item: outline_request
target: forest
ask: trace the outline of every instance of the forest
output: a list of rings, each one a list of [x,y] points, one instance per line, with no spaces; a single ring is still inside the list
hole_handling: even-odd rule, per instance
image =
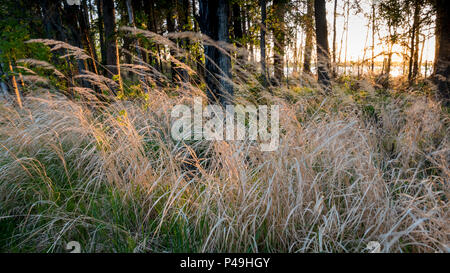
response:
[[[450,252],[450,133],[450,0],[0,0],[0,252],[67,252],[69,242],[77,241],[81,252],[236,252],[240,253],[371,252]],[[244,133],[234,139],[234,131],[226,130],[227,138],[207,138],[205,123],[208,118],[216,133],[235,119],[235,113]],[[175,109],[194,109],[194,136],[174,137],[174,124],[182,124],[181,129],[191,128],[191,113],[176,122]],[[277,145],[270,150],[259,149],[269,135]],[[195,121],[200,110],[204,120]],[[195,137],[198,124],[201,137]],[[265,120],[264,135],[260,126]]]

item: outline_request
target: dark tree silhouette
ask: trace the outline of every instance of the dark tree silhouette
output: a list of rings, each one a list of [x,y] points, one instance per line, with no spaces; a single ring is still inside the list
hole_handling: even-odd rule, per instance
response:
[[[307,0],[307,4],[306,25],[306,37],[304,53],[304,58],[303,71],[306,73],[310,74],[311,72],[311,58],[313,45],[314,29],[314,0]]]
[[[103,20],[106,50],[105,63],[113,75],[117,75],[120,73],[120,69],[118,57],[118,51],[116,35],[115,27],[116,29],[115,9],[113,0],[99,0],[102,2],[103,10]]]
[[[436,9],[437,13],[436,24],[436,53],[434,71],[435,77],[435,81],[438,87],[438,93],[441,98],[446,105],[450,105],[450,85],[449,81],[450,75],[450,10],[450,1],[446,0],[436,0]]]
[[[225,51],[221,45],[224,42],[229,42],[229,29],[228,25],[229,9],[229,1],[225,0],[212,1],[204,0],[200,0],[199,3],[200,11],[199,22],[202,33],[208,36],[217,43],[214,45],[205,44],[205,61],[206,73],[205,77],[207,86],[207,91],[208,99],[212,102],[220,102],[223,106],[231,103],[233,96],[233,87],[231,82],[231,59],[229,54]]]
[[[326,11],[325,0],[315,0],[314,4],[316,28],[316,34],[317,46],[316,44],[317,52],[317,66],[318,82],[322,85],[326,92],[331,91],[330,74],[330,59],[328,41],[327,36],[328,38],[326,15]]]

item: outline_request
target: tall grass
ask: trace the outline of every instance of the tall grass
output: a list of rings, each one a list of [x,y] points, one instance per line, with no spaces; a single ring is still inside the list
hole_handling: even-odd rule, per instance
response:
[[[258,94],[247,84],[236,80],[238,102],[261,101],[280,104],[280,146],[275,152],[261,152],[256,141],[174,141],[170,135],[170,111],[175,104],[193,104],[193,96],[205,93],[195,84],[180,85],[176,88],[152,87],[145,100],[110,98],[108,105],[98,99],[90,88],[76,87],[77,99],[72,99],[44,87],[24,98],[22,110],[8,102],[0,101],[0,250],[4,252],[63,252],[67,241],[80,241],[83,252],[364,252],[368,241],[379,241],[383,252],[449,252],[449,117],[437,102],[423,95],[394,95],[382,93],[370,87],[354,90],[341,85],[334,85],[334,95],[324,96],[313,86],[272,87],[272,93],[257,87]],[[91,74],[86,74],[93,82],[96,78]],[[153,78],[146,74],[148,82]]]

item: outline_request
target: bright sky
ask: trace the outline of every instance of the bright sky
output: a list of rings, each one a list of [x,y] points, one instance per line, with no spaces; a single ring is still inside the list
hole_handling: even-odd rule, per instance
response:
[[[349,28],[348,47],[347,49],[349,58],[354,61],[358,61],[358,58],[362,59],[368,28],[368,19],[362,14],[354,14],[355,10],[350,10]],[[332,26],[333,22],[333,17],[334,1],[327,1],[327,15],[329,38],[330,50],[332,47],[332,38],[333,30]],[[423,60],[434,61],[434,47],[435,41],[434,36],[425,42],[425,50],[423,54]],[[339,51],[341,41],[342,33],[344,29],[344,16],[337,16],[337,33],[336,37],[337,49]],[[362,0],[361,5],[365,13],[371,12],[371,6],[372,0]],[[366,53],[366,58],[372,55],[369,49],[372,43],[371,38],[372,34],[370,29],[368,34],[367,45],[368,49]],[[375,36],[375,55],[383,51],[383,47],[379,45],[378,35]],[[342,15],[345,1],[339,0],[337,8],[338,13]],[[341,62],[344,60],[345,40],[345,36],[344,34],[343,46],[341,58]],[[401,61],[401,57],[395,54],[392,61]],[[394,47],[394,51],[401,52],[403,49],[399,46]],[[376,60],[382,61],[382,56]],[[386,33],[380,33],[383,37]]]

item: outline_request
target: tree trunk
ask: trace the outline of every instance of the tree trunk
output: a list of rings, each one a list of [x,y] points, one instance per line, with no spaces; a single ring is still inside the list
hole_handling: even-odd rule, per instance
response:
[[[336,77],[337,72],[336,71],[336,51],[337,53],[336,46],[336,37],[337,31],[336,27],[337,11],[337,0],[335,0],[334,3],[334,8],[333,27],[333,77]]]
[[[419,0],[415,0],[414,3],[414,8],[413,25],[411,31],[411,35],[410,54],[409,65],[408,80],[409,84],[412,84],[415,78],[413,65],[416,58],[416,38],[418,41],[417,32],[419,21]]]
[[[361,65],[361,74],[364,74],[364,67],[366,60],[367,44],[368,39],[370,31],[370,24],[367,25],[367,30],[365,39],[363,52],[362,61],[360,62],[358,57],[358,75],[360,71],[360,69],[359,71]]]
[[[422,75],[421,68],[422,68],[423,54],[425,50],[425,43],[427,39],[424,35],[424,37],[422,42],[422,46],[418,65],[419,70],[418,73],[419,76]]]
[[[326,7],[325,0],[315,0],[314,7],[315,12],[316,30],[317,52],[317,63],[318,81],[323,87],[326,92],[330,92],[331,90],[330,76],[329,75],[330,61],[328,41],[328,37],[326,15]]]
[[[0,62],[0,85],[1,89],[5,96],[6,95],[7,95],[9,90],[7,82],[8,82],[7,77],[7,71],[6,64],[2,62]],[[0,50],[0,56],[2,53],[1,48]]]
[[[208,100],[209,98],[210,102],[219,102],[223,105],[231,104],[233,97],[233,86],[230,82],[232,78],[231,71],[231,58],[227,53],[213,45],[204,45],[205,55],[206,79]],[[216,1],[200,0],[200,11],[199,22],[202,33],[208,36],[213,40],[220,42],[228,42],[229,33],[228,28],[229,4],[229,0],[220,0]]]
[[[133,8],[131,4],[131,0],[126,0],[126,4],[128,13],[129,22],[130,26],[136,29],[135,21],[134,17],[134,13]],[[136,38],[135,44],[135,48],[139,61],[138,59],[138,63],[140,63],[144,62],[142,53],[139,45],[139,41],[137,37]],[[144,93],[148,93],[147,87],[147,84],[144,76],[140,76],[140,78],[143,88]]]
[[[314,28],[314,0],[308,0],[307,5],[306,27],[306,36],[304,54],[304,60],[303,69],[304,73],[312,74],[311,73],[311,60],[313,44]]]
[[[390,73],[391,69],[392,59],[393,51],[392,53],[393,48],[392,37],[392,29],[391,24],[392,23],[388,22],[388,49],[387,54],[388,56],[386,60],[384,61],[383,66],[383,73],[381,74],[385,74],[385,76],[383,80],[383,84],[382,84],[384,88],[388,88],[390,84]]]
[[[147,26],[147,30],[157,34],[158,30],[156,24],[156,16],[154,11],[155,9],[155,5],[154,0],[147,0],[149,1],[144,1],[144,8],[147,16],[147,20],[146,22]],[[157,58],[150,56],[150,61],[155,67],[158,71],[162,72],[162,64],[160,50],[160,45],[157,43],[155,43],[156,54]]]
[[[412,80],[415,81],[418,75],[419,69],[419,56],[420,38],[420,26],[418,25],[416,29],[415,40],[415,48],[414,52],[413,63]]]
[[[98,26],[99,34],[99,40],[100,46],[101,52],[100,50],[101,56],[101,63],[104,67],[106,64],[106,45],[104,32],[104,28],[103,21],[104,21],[103,14],[103,0],[97,0],[98,21],[97,26]]]
[[[61,6],[55,1],[47,0],[43,0],[39,3],[41,4],[41,8],[43,12],[43,16],[42,18],[45,30],[46,35],[48,39],[55,39],[61,41],[66,41],[65,36],[60,14],[61,12]]]
[[[242,28],[244,37],[249,37],[248,29],[247,26],[248,18],[246,12],[246,8],[242,8],[241,11],[241,17],[243,21]],[[249,50],[248,44],[249,46],[249,40],[248,42],[246,38],[244,45],[242,46],[246,49],[244,58],[248,63],[249,59],[249,53],[248,48]]]
[[[436,59],[434,67],[434,78],[438,88],[438,95],[445,105],[450,105],[450,54],[450,1],[446,0],[436,0],[436,12],[437,10],[436,19]]]
[[[119,55],[117,42],[115,28],[116,26],[114,0],[99,0],[103,2],[103,18],[105,34],[106,50],[106,64],[110,72],[110,76],[117,76],[118,78],[120,92],[124,91],[123,90],[122,79],[121,80],[120,68]]]
[[[344,63],[344,74],[347,74],[347,55],[348,45],[349,27],[350,8],[350,1],[345,2],[347,6],[347,10],[345,18],[345,34],[346,32],[345,44]]]
[[[374,57],[375,45],[375,25],[376,21],[375,12],[376,12],[375,7],[375,0],[373,0],[372,7],[372,58],[371,69],[372,73],[374,72],[375,56]]]
[[[261,16],[262,20],[261,25],[260,49],[261,59],[261,68],[262,82],[263,86],[267,86],[267,75],[266,70],[267,72],[266,65],[266,44],[265,40],[266,32],[266,0],[260,0],[261,12]]]
[[[251,25],[251,20],[249,12],[249,8],[247,4],[244,8],[244,17],[243,15],[244,20],[244,24],[245,28],[244,32],[246,36],[246,37],[250,38],[251,36],[251,29],[252,23]],[[247,47],[249,55],[249,61],[252,63],[256,62],[255,61],[253,49],[254,44],[252,39],[247,39],[248,43],[247,42]]]
[[[133,62],[133,54],[137,54],[135,53],[135,49],[133,46],[133,39],[132,35],[124,35],[120,38],[122,39],[122,45],[118,47],[119,55],[120,57],[122,52],[123,59],[125,64],[132,64]],[[128,17],[128,22],[129,22],[128,14],[127,0],[125,0],[124,3],[125,4],[125,8],[117,9],[118,14],[122,20],[126,22]],[[131,77],[133,73],[127,69],[128,70],[122,71],[121,72],[121,77],[126,76],[124,77],[129,78]],[[129,23],[128,23],[128,27],[131,24]]]
[[[131,0],[126,0],[126,4],[128,13],[129,24],[132,28],[136,29],[134,17],[134,12],[131,4]],[[138,58],[139,58],[141,62],[143,59],[142,53],[140,49],[139,42],[137,39],[135,43],[135,48]]]
[[[298,48],[297,57],[297,64],[299,71],[303,68],[302,67],[301,63],[303,59],[303,50],[302,50],[304,47],[304,31],[300,32],[300,39]]]
[[[40,2],[42,12],[42,20],[44,24],[46,36],[48,39],[52,39],[65,42],[68,42],[67,36],[63,27],[62,18],[62,6],[56,1],[44,0]],[[73,77],[75,73],[74,74],[73,65],[69,57],[64,58],[68,68],[68,77],[67,86],[70,87],[74,85],[74,81]],[[52,62],[56,65],[60,64],[61,60],[57,56],[56,54],[52,54]]]
[[[272,30],[274,39],[274,49],[273,53],[274,53],[273,57],[274,61],[274,76],[279,85],[282,83],[284,76],[284,66],[285,44],[285,37],[286,33],[285,18],[286,7],[287,1],[285,0],[274,0],[273,3],[274,20],[276,25],[272,26]]]
[[[80,26],[80,18],[81,16],[80,7],[76,5],[71,5],[65,4],[63,11],[63,17],[66,28],[67,42],[72,45],[82,49],[84,48],[82,38],[81,36],[82,32]],[[89,71],[87,60],[83,60],[75,57],[76,64],[78,69],[77,74],[79,75],[84,74],[83,70]],[[82,79],[80,84],[84,87],[92,87],[87,81]]]
[[[90,63],[91,71],[95,72],[97,75],[98,73],[96,61],[97,61],[97,56],[91,33],[89,27],[89,22],[88,9],[87,5],[86,0],[83,0],[83,4],[80,10],[79,17],[79,23],[82,34],[82,40],[85,48],[89,54],[91,58]]]
[[[205,78],[205,69],[203,61],[202,62],[203,52],[200,50],[196,50],[195,55],[195,60],[196,64],[197,74],[199,76],[200,80],[204,80]],[[191,9],[192,7],[192,12],[194,19],[194,31],[198,33],[200,30],[198,20],[198,16],[196,12],[195,5],[195,0],[192,0]],[[198,48],[200,48],[200,41],[199,44]]]
[[[0,86],[3,94],[6,95],[8,94],[8,88],[5,82],[4,81],[0,81]]]
[[[168,33],[174,33],[175,31],[175,23],[173,11],[171,6],[167,7],[166,18],[167,29]],[[178,81],[179,76],[178,74],[178,70],[175,62],[171,60],[170,64],[171,70],[170,68],[171,74],[171,79],[173,83]],[[171,47],[170,46],[169,51],[171,58],[175,58],[176,53],[176,49]],[[174,44],[175,43],[177,42],[173,40]]]
[[[8,94],[9,89],[7,83],[5,82],[5,78],[6,79],[4,75],[6,75],[3,63],[0,63],[0,87],[2,91],[5,96]]]
[[[344,16],[344,21],[343,30],[341,34],[339,50],[338,59],[338,64],[340,65],[342,64],[341,59],[342,55],[342,51],[344,47],[344,43],[343,43],[345,35],[345,21],[346,5],[345,2],[342,8],[342,13]]]
[[[242,26],[241,9],[239,3],[236,2],[232,4],[232,8],[233,28],[233,34],[234,42],[236,43],[237,47],[241,47],[242,45],[243,31]]]
[[[191,31],[192,29],[189,20],[190,4],[189,0],[178,0],[178,13],[179,27],[179,31],[183,32],[184,31]],[[189,75],[187,70],[181,67],[177,67],[179,76],[183,82],[189,82]],[[189,38],[182,38],[178,43],[184,51],[189,51]],[[188,60],[186,52],[182,52],[183,55],[180,60],[184,64],[188,65]]]

